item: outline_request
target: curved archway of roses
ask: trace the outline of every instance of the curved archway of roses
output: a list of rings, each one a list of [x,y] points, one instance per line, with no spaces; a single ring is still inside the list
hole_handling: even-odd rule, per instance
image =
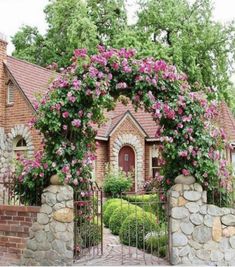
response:
[[[151,113],[158,126],[156,134],[162,144],[161,148],[165,163],[163,170],[166,179],[158,181],[168,188],[178,174],[194,175],[198,181],[211,188],[217,184],[218,178],[227,179],[219,164],[218,150],[224,148],[220,130],[214,128],[210,122],[216,110],[214,103],[209,103],[206,98],[201,92],[197,93],[198,85],[194,87],[188,83],[186,75],[178,71],[175,66],[170,65],[163,61],[151,58],[137,59],[134,50],[116,49],[107,50],[103,47],[99,47],[99,52],[94,55],[88,56],[85,49],[79,49],[75,51],[71,66],[65,69],[51,85],[46,95],[35,106],[37,113],[35,125],[45,136],[45,148],[44,157],[47,161],[52,172],[56,172],[68,183],[72,183],[81,187],[85,180],[89,179],[92,162],[95,158],[94,154],[96,147],[95,139],[96,131],[94,125],[98,126],[105,122],[104,110],[113,109],[118,98],[125,102],[129,99],[135,108],[142,108]]]

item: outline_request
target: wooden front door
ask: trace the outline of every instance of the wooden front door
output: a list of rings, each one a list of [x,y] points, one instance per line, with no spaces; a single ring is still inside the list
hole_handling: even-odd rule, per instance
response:
[[[133,182],[132,191],[135,191],[135,156],[134,150],[129,146],[126,146],[122,147],[119,153],[119,167],[123,169],[122,170],[126,172],[126,173],[131,172],[133,173]]]

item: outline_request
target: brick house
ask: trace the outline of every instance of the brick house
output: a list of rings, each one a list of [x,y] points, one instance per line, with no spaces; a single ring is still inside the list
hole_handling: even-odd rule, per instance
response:
[[[36,65],[17,59],[6,54],[7,43],[0,34],[0,182],[10,166],[16,152],[20,151],[30,156],[40,148],[41,137],[39,132],[36,129],[30,130],[28,124],[34,112],[33,103],[36,93],[43,93],[52,79],[56,76],[54,72]],[[107,121],[98,131],[96,138],[99,144],[97,151],[97,158],[94,168],[94,176],[98,183],[102,184],[105,168],[105,164],[109,162],[116,167],[120,166],[126,171],[134,170],[134,190],[140,190],[145,180],[154,175],[160,167],[159,161],[160,157],[158,149],[159,142],[155,137],[156,125],[150,114],[141,110],[135,111],[131,104],[125,106],[118,102],[116,108],[112,111],[105,113]],[[217,123],[224,128],[230,142],[235,145],[235,121],[231,112],[225,103],[221,103],[219,115],[217,119]],[[231,149],[226,149],[226,157],[235,165],[235,150]]]

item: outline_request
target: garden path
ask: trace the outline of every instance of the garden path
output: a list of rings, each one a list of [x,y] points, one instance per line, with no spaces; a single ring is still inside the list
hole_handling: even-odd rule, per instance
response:
[[[104,228],[104,236],[103,251],[104,251],[102,256],[96,256],[88,255],[83,257],[79,260],[74,263],[74,266],[82,266],[86,265],[91,266],[109,266],[116,265],[114,266],[125,265],[157,265],[166,266],[170,264],[164,259],[162,259],[147,253],[143,253],[141,250],[121,244],[118,236],[113,235],[108,228]]]

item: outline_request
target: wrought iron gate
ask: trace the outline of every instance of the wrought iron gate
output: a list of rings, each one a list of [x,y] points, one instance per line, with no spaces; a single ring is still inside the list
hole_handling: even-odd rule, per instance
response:
[[[168,265],[168,208],[166,198],[161,191],[147,192],[129,192],[121,195],[118,199],[115,205],[110,205],[110,211],[115,208],[116,217],[108,211],[109,204],[105,205],[104,220],[103,219],[103,195],[102,190],[93,184],[90,189],[90,195],[86,197],[81,197],[81,191],[75,193],[75,208],[76,212],[75,223],[75,239],[74,258],[77,265],[158,265]],[[104,243],[103,240],[103,223],[104,225]]]
[[[74,225],[74,261],[81,259],[82,257],[91,258],[97,256],[101,256],[103,253],[103,220],[102,215],[103,195],[102,191],[95,182],[91,182],[86,191],[79,190],[74,193],[74,208],[75,212]]]

